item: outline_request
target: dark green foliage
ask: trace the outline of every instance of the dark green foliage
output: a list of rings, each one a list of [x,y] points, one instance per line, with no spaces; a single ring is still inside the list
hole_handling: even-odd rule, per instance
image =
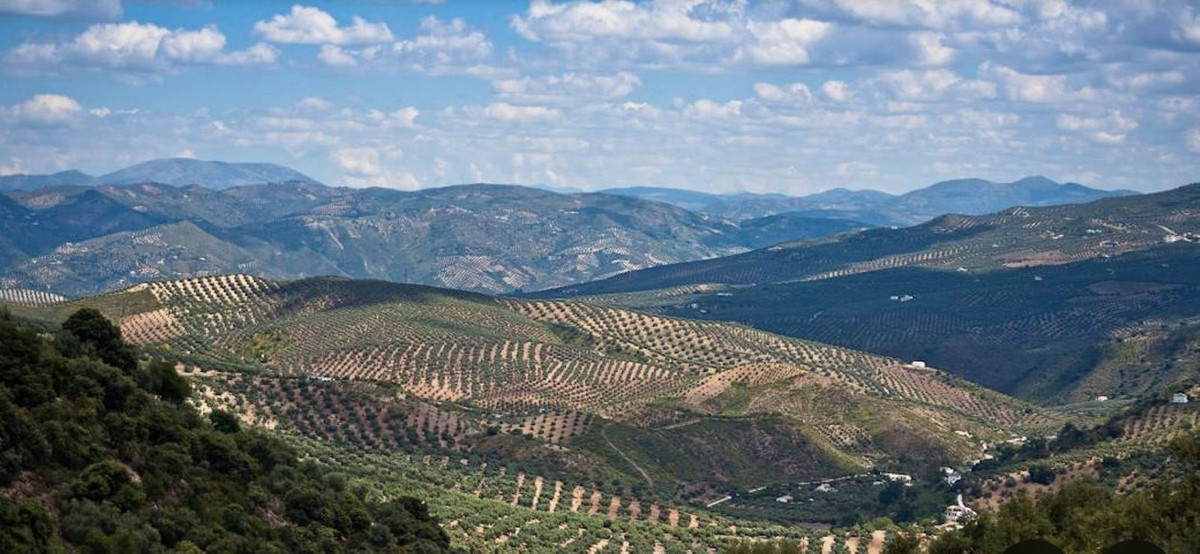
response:
[[[919,554],[921,550],[920,538],[914,534],[901,532],[894,535],[891,538],[885,545],[884,550],[884,554]]]
[[[73,552],[98,553],[155,552],[296,552],[445,551],[450,543],[420,500],[404,498],[384,504],[368,503],[342,476],[300,461],[290,448],[257,432],[241,429],[235,416],[219,410],[206,419],[185,402],[191,388],[169,363],[158,361],[139,363],[135,352],[121,340],[119,330],[93,310],[83,310],[70,317],[52,344],[0,317],[0,485],[8,491],[0,497],[0,552]]]
[[[732,554],[798,554],[802,552],[799,542],[791,541],[782,540],[774,542],[767,542],[745,543],[739,544],[728,551]]]
[[[1017,542],[1037,538],[1048,540],[1068,552],[1098,552],[1110,545],[1129,539],[1147,540],[1169,552],[1200,552],[1200,483],[1200,434],[1192,433],[1178,438],[1172,445],[1173,455],[1168,468],[1151,488],[1124,495],[1114,495],[1107,489],[1089,481],[1075,481],[1035,503],[1023,496],[1002,505],[998,514],[985,513],[967,523],[962,529],[942,535],[930,545],[929,554],[954,554],[972,552],[1001,552]]]
[[[107,320],[98,310],[88,308],[79,310],[69,317],[62,325],[63,332],[69,334],[80,341],[89,354],[93,354],[108,365],[130,373],[136,370],[136,354],[132,347],[123,342],[120,329]]]
[[[223,433],[236,433],[240,431],[240,425],[236,417],[229,413],[221,410],[214,410],[209,414],[209,418],[213,425],[214,429]]]

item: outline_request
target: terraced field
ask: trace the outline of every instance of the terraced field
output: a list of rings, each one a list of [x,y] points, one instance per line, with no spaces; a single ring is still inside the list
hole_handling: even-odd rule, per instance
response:
[[[1139,334],[1169,334],[1168,327],[1200,317],[1200,183],[1157,194],[1103,200],[1089,204],[1036,208],[1015,208],[987,216],[948,216],[908,229],[877,229],[827,240],[790,243],[735,256],[632,272],[601,281],[538,293],[537,298],[571,297],[608,306],[622,306],[666,315],[740,323],[771,332],[907,359],[919,359],[997,390],[1034,399],[1082,400],[1099,395],[1138,395],[1155,386],[1155,379],[1142,379],[1165,369],[1120,373],[1128,363],[1103,363],[1110,351],[1120,350],[1127,337]]]
[[[60,313],[73,305],[96,305],[118,319],[127,338],[196,366],[326,380],[392,384],[403,394],[431,402],[451,402],[491,416],[502,431],[517,430],[556,444],[584,434],[595,417],[648,430],[700,417],[760,418],[782,416],[798,424],[824,450],[869,464],[892,457],[885,436],[906,436],[940,456],[968,457],[978,452],[978,440],[965,440],[959,431],[983,438],[997,434],[987,428],[997,420],[1012,425],[1048,423],[1050,416],[1021,403],[953,379],[941,372],[911,370],[896,360],[812,342],[785,338],[745,327],[650,315],[625,309],[559,301],[497,300],[486,296],[380,282],[322,279],[278,283],[241,274],[143,284],[122,293],[55,307],[26,309]],[[141,298],[135,307],[104,298]],[[828,398],[838,398],[837,409],[825,405]],[[278,419],[268,411],[255,417]]]
[[[148,351],[174,359],[197,382],[195,400],[203,410],[221,409],[336,457],[385,491],[389,480],[405,479],[442,492],[446,503],[435,506],[461,544],[502,551],[513,545],[604,551],[703,551],[746,538],[791,537],[830,547],[872,542],[871,533],[791,530],[740,519],[736,509],[717,513],[703,507],[730,493],[778,482],[820,479],[867,471],[873,467],[903,468],[979,458],[984,442],[1004,440],[1020,430],[1055,426],[1061,417],[933,370],[909,367],[901,361],[734,325],[653,315],[616,307],[557,301],[507,299],[410,285],[328,278],[278,283],[241,274],[146,283],[121,292],[69,302],[11,307],[19,317],[53,323],[79,307],[95,307],[119,323],[125,337]]]

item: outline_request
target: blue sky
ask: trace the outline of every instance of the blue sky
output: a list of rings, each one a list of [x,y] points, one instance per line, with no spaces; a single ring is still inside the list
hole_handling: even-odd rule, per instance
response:
[[[57,0],[0,0],[0,174],[49,172],[70,168],[101,174],[146,159],[172,156],[283,163],[334,185],[413,188],[479,181],[591,188],[654,184],[717,191],[809,193],[839,186],[903,191],[954,177],[1012,180],[1031,173],[1103,187],[1160,190],[1200,180],[1200,6],[1186,1],[925,0],[625,1],[512,2],[479,0],[318,2]]]

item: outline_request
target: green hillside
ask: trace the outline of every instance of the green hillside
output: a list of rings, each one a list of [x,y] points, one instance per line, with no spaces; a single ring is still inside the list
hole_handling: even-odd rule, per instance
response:
[[[1088,204],[1042,208],[1016,208],[985,217],[946,216],[920,226],[900,230],[878,229],[820,241],[790,243],[735,256],[632,272],[603,281],[549,291],[539,297],[576,296],[673,315],[737,322],[770,331],[908,359],[919,359],[993,388],[1034,398],[1084,399],[1098,395],[1132,395],[1169,382],[1186,368],[1173,362],[1176,354],[1136,356],[1137,366],[1154,374],[1113,365],[1130,362],[1127,353],[1140,342],[1160,343],[1200,315],[1196,255],[1200,232],[1200,184],[1162,193],[1104,200]]]
[[[347,476],[300,459],[293,448],[258,431],[242,429],[235,417],[225,412],[202,413],[187,403],[191,387],[168,362],[138,360],[135,351],[122,341],[119,330],[93,310],[81,310],[68,317],[52,341],[0,318],[0,436],[0,550],[7,552],[394,552],[401,549],[429,552],[448,550],[449,539],[420,500],[398,490],[388,501],[367,500],[363,492],[349,487]]]

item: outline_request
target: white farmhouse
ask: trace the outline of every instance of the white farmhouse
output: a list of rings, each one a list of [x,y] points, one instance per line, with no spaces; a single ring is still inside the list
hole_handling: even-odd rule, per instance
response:
[[[1189,398],[1187,393],[1182,392],[1173,394],[1171,402],[1175,404],[1185,404],[1189,402]]]
[[[957,503],[947,507],[944,514],[947,521],[954,522],[958,522],[975,516],[976,512],[972,509],[964,505],[961,493],[957,497]]]

